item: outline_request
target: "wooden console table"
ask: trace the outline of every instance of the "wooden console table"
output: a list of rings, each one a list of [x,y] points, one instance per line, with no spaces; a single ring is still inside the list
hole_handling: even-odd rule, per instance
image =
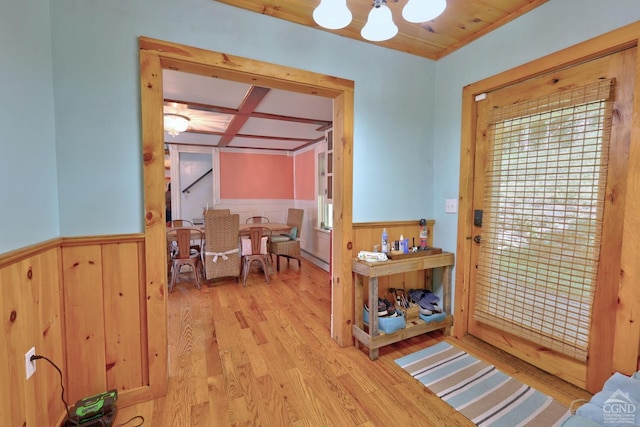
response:
[[[419,256],[410,258],[377,262],[367,262],[354,259],[352,263],[352,270],[354,275],[355,293],[355,322],[352,328],[352,333],[355,339],[356,348],[360,348],[360,343],[369,348],[369,356],[371,360],[377,360],[379,353],[379,348],[402,340],[442,328],[445,335],[449,335],[454,316],[450,315],[451,301],[451,278],[454,261],[454,253],[445,252],[440,254]],[[443,310],[447,317],[440,321],[426,322],[420,319],[407,323],[406,327],[391,334],[385,334],[379,331],[377,307],[378,295],[378,277],[413,271],[426,270],[443,267]],[[364,328],[363,309],[363,279],[366,275],[369,279],[368,300],[373,302],[374,309],[369,311],[368,333]]]

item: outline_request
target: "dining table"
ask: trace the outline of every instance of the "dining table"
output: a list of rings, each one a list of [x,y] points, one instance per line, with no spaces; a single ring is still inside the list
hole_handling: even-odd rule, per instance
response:
[[[292,226],[286,224],[280,223],[271,222],[267,223],[258,223],[240,224],[240,232],[249,230],[252,227],[264,227],[270,229],[273,234],[284,233],[282,232],[289,233],[291,230]]]

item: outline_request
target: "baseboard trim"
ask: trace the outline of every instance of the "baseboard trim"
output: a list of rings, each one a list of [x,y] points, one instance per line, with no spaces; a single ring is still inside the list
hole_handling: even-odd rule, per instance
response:
[[[321,268],[326,271],[329,272],[330,268],[329,263],[328,263],[322,259],[311,253],[304,250],[302,250],[302,254],[303,258],[304,258],[320,268]]]

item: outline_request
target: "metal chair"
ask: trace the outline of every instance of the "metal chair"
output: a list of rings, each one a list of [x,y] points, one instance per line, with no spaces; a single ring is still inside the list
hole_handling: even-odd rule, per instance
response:
[[[269,259],[269,245],[272,232],[269,228],[258,226],[253,226],[250,228],[239,233],[241,237],[242,257],[242,264],[243,286],[246,286],[246,282],[250,267],[254,261],[258,261],[261,265],[267,283],[269,283],[269,275],[268,271]]]
[[[269,219],[267,217],[261,216],[253,216],[246,219],[246,221],[247,224],[254,224],[269,223]]]
[[[269,249],[270,253],[276,255],[277,272],[280,270],[280,257],[286,257],[288,264],[290,259],[297,259],[299,267],[301,267],[301,251],[300,240],[299,240],[302,229],[304,210],[302,209],[288,208],[287,225],[291,226],[293,231],[295,226],[296,231],[295,237],[287,236],[282,236],[284,238],[279,238],[280,236],[274,236],[270,244]]]
[[[194,225],[191,221],[182,219],[175,219],[177,220],[172,220],[167,222],[167,227],[193,227]]]
[[[181,268],[185,265],[191,266],[196,282],[197,288],[201,290],[200,277],[202,273],[201,255],[200,251],[194,250],[190,242],[196,241],[201,249],[204,238],[204,233],[200,229],[192,227],[180,227],[167,231],[167,245],[169,249],[169,254],[171,262],[171,279],[169,285],[169,292],[172,292],[174,286],[178,276],[181,272]]]

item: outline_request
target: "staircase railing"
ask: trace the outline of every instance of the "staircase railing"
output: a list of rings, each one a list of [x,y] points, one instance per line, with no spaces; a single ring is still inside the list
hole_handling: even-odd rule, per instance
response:
[[[182,193],[187,193],[190,188],[191,188],[197,183],[209,174],[212,173],[213,169],[210,169],[201,176],[183,190],[182,189]]]

